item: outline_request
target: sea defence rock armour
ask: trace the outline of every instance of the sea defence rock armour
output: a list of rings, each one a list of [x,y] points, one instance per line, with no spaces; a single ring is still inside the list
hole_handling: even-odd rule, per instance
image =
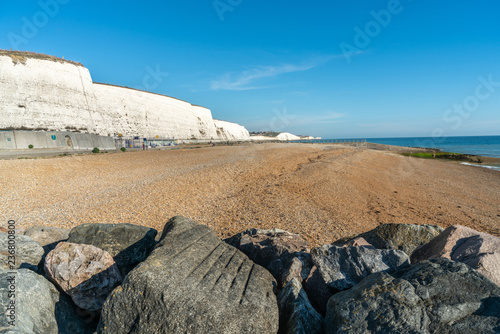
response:
[[[377,273],[369,276],[351,289],[336,294],[329,300],[325,323],[326,334],[341,333],[438,333],[442,334],[497,333],[500,325],[500,288],[475,270],[462,263],[442,258],[423,262],[390,275],[385,273]]]
[[[125,223],[120,224],[83,224],[75,227],[70,231],[68,242],[82,244],[92,245],[107,252],[112,256],[118,267],[122,277],[123,277],[148,256],[155,244],[156,230],[151,228]]]
[[[148,258],[128,274],[122,285],[114,290],[103,306],[98,333],[257,333],[277,333],[279,324],[279,312],[273,289],[276,282],[270,273],[262,267],[253,263],[248,257],[235,248],[221,241],[210,228],[183,217],[174,217],[165,226],[159,243]]]

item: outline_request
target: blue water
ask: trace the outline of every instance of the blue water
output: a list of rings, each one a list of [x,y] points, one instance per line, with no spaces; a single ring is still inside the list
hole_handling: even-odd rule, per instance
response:
[[[457,137],[435,138],[430,137],[410,138],[383,138],[367,139],[368,142],[391,145],[415,147],[436,148],[446,152],[458,153],[476,155],[500,158],[500,136],[466,136],[462,137]],[[485,163],[479,166],[500,171],[500,164]]]
[[[464,137],[452,137],[434,138],[430,137],[410,138],[379,138],[367,139],[368,142],[391,145],[415,147],[436,148],[447,152],[477,155],[500,158],[500,136],[466,136]]]
[[[458,153],[500,158],[500,136],[464,136],[460,137],[423,137],[401,138],[366,138],[367,142],[380,144],[409,147],[418,147],[438,149],[445,152]],[[480,165],[483,167],[494,169],[500,171],[500,164],[492,163]],[[300,142],[321,142],[338,141],[335,139],[324,139],[320,140],[304,140]],[[355,138],[351,139],[340,139],[339,142],[345,141],[349,142],[356,141],[364,141],[364,138]]]
[[[300,142],[327,142],[331,141],[336,142],[343,142],[365,141],[372,143],[409,147],[419,147],[437,149],[446,152],[466,154],[500,158],[500,136],[466,136],[460,137],[444,137],[440,138],[428,137],[396,138],[369,138],[365,139],[359,138],[345,139],[304,140]],[[485,163],[477,166],[488,168],[500,171],[500,163]]]

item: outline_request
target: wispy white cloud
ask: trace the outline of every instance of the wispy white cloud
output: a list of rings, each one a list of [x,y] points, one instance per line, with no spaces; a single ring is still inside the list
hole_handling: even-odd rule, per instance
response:
[[[210,86],[212,90],[249,90],[265,88],[256,84],[260,79],[276,77],[283,74],[306,71],[314,68],[328,61],[334,57],[330,56],[328,57],[323,57],[314,59],[299,65],[290,64],[286,64],[274,66],[261,66],[238,73],[230,72],[211,82]]]

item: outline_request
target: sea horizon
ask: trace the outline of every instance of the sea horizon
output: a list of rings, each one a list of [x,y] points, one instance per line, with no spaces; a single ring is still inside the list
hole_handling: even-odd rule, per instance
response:
[[[398,137],[376,138],[336,138],[320,139],[327,141],[361,141],[365,140],[371,143],[407,147],[417,147],[422,148],[437,149],[448,152],[482,156],[496,158],[500,158],[500,135],[490,135],[486,136],[459,136],[437,137]]]

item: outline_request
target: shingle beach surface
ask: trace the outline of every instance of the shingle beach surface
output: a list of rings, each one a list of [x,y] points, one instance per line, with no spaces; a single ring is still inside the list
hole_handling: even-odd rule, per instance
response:
[[[2,189],[0,200],[2,227],[12,218],[19,229],[40,225],[69,228],[85,223],[128,223],[147,226],[161,231],[166,221],[177,214],[188,217],[212,228],[221,238],[233,235],[249,228],[277,228],[300,234],[314,246],[330,243],[338,239],[370,230],[383,223],[435,224],[443,227],[458,224],[498,236],[500,235],[500,172],[456,163],[404,157],[393,153],[330,145],[292,144],[247,144],[239,146],[222,146],[193,149],[156,150],[32,159],[6,160],[0,161],[0,177]]]

